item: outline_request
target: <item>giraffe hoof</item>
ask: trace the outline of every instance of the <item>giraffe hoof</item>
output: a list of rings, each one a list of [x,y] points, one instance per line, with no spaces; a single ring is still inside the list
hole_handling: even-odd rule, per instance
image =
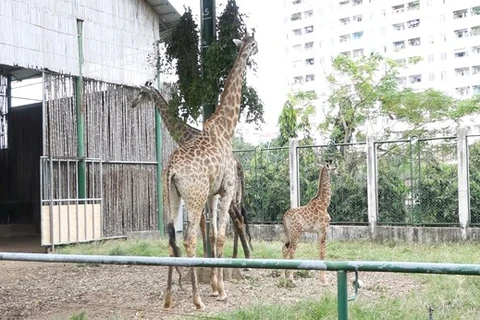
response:
[[[199,311],[205,310],[205,306],[204,304],[200,302],[200,303],[195,304],[196,310]]]
[[[219,296],[219,292],[217,291],[215,291],[211,293],[210,296],[213,297],[218,297]]]
[[[225,294],[221,296],[216,300],[221,301],[227,302],[228,298],[229,297]]]

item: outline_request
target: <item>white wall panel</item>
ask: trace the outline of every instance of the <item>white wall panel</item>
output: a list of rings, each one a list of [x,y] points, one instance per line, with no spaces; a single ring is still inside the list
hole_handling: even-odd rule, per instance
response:
[[[138,85],[153,77],[154,72],[147,62],[147,55],[153,51],[152,43],[159,38],[158,29],[159,21],[158,16],[144,0],[104,0],[100,1],[88,0],[0,0],[0,64],[16,65],[28,68],[47,68],[54,71],[78,75],[78,52],[76,19],[84,19],[84,76],[91,78],[117,83]]]

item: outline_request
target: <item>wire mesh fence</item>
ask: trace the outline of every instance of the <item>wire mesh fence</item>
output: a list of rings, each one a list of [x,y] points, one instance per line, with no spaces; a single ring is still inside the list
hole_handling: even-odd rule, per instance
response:
[[[359,224],[368,222],[367,189],[367,177],[366,154],[365,143],[358,143],[354,144],[346,144],[315,146],[303,146],[298,148],[298,162],[299,172],[298,179],[299,183],[300,205],[306,205],[317,192],[318,187],[319,171],[326,161],[332,161],[335,169],[330,174],[332,193],[331,203],[328,210],[332,219],[332,223],[352,223]]]
[[[250,221],[256,223],[273,223],[281,221],[284,212],[290,208],[289,186],[289,150],[286,146],[285,148],[260,148],[235,151],[235,155],[242,165],[244,170],[245,180],[245,193],[244,198],[245,206],[249,216]]]
[[[470,201],[471,224],[476,226],[480,225],[480,135],[473,135],[467,137],[468,152],[469,174]]]

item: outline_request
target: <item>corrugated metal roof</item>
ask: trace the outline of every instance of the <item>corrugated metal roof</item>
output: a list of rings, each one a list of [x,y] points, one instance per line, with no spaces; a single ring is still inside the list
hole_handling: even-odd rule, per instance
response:
[[[147,3],[151,5],[153,9],[157,12],[160,18],[160,33],[161,41],[165,40],[165,37],[169,30],[175,26],[178,22],[181,16],[170,2],[169,0],[146,0]]]

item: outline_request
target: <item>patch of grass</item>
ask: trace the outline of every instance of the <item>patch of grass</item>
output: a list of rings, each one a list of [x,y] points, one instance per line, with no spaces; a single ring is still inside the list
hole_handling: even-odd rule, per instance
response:
[[[70,318],[70,320],[88,320],[87,315],[85,311],[82,311],[81,313],[73,315]]]

